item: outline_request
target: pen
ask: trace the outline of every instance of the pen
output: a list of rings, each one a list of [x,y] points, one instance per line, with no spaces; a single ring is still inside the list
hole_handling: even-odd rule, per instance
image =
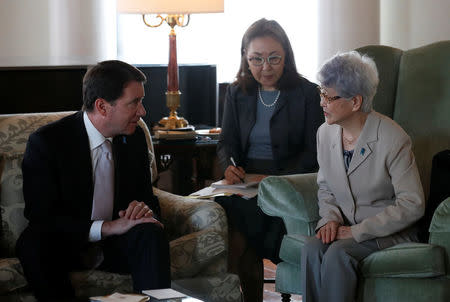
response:
[[[230,157],[230,160],[233,166],[237,168],[236,162],[235,162],[233,157]],[[244,179],[243,179],[239,177],[239,179],[240,179],[242,183],[244,183]]]

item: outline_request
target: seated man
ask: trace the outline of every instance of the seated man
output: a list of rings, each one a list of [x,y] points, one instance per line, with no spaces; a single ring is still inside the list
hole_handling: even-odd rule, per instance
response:
[[[30,135],[23,161],[23,189],[25,201],[25,215],[29,223],[17,242],[16,250],[23,267],[25,276],[39,301],[64,301],[74,298],[74,292],[69,279],[69,270],[95,268],[118,273],[132,273],[134,291],[170,287],[170,265],[168,241],[164,234],[162,225],[158,220],[160,209],[157,197],[153,195],[149,165],[148,149],[143,130],[137,126],[138,120],[146,114],[143,104],[145,76],[136,68],[121,61],[104,61],[89,69],[83,80],[83,110],[39,129]]]

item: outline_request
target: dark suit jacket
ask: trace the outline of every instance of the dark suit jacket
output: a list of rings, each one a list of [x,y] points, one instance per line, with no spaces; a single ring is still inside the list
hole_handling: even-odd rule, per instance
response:
[[[276,107],[270,122],[270,132],[273,156],[276,163],[278,174],[288,174],[314,172],[318,168],[316,156],[316,131],[324,120],[323,112],[320,106],[320,99],[316,84],[314,84],[303,78],[302,84],[295,89],[281,91]],[[256,121],[257,95],[257,89],[244,94],[239,86],[230,84],[226,93],[225,106],[222,125],[222,132],[219,139],[218,148],[219,161],[224,171],[231,164],[230,159],[231,155],[237,163],[245,168],[245,164],[249,145],[249,135]]]
[[[29,221],[29,227],[60,233],[64,236],[68,236],[81,245],[87,243],[89,231],[92,223],[91,217],[93,198],[93,172],[88,137],[83,120],[83,112],[78,112],[45,126],[30,135],[27,145],[22,166],[23,174],[23,187],[25,203],[25,216]],[[153,194],[149,166],[148,150],[143,130],[138,127],[133,135],[115,137],[113,141],[113,152],[115,164],[115,194],[113,219],[118,218],[118,210],[125,209],[132,200],[144,201],[158,216],[160,212],[158,200]]]

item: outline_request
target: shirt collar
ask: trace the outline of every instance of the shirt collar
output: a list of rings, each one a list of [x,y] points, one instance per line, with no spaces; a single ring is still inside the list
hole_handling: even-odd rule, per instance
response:
[[[88,137],[89,138],[90,148],[92,150],[96,149],[99,146],[107,139],[111,141],[112,143],[112,138],[105,138],[95,127],[90,120],[88,116],[86,111],[84,111],[83,114],[83,118]]]

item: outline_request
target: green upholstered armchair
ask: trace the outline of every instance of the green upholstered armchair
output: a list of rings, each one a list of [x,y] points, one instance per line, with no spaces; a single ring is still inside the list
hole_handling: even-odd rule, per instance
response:
[[[406,51],[384,46],[367,46],[357,50],[374,58],[378,68],[380,79],[379,89],[373,101],[375,110],[389,116],[402,126],[412,139],[414,151],[426,197],[429,193],[432,156],[442,150],[450,149],[450,41],[442,41],[430,45]],[[412,243],[402,244],[374,253],[361,262],[361,281],[358,287],[357,300],[367,302],[410,301],[450,301],[450,198],[446,198],[435,211],[429,230],[430,234],[429,243]],[[258,203],[262,210],[269,215],[282,217],[286,225],[288,234],[284,237],[280,251],[282,262],[278,264],[276,274],[276,290],[283,294],[283,301],[290,301],[290,294],[301,294],[300,281],[300,265],[301,251],[305,237],[315,235],[314,228],[319,218],[317,200],[316,173],[290,176],[269,177],[263,180],[259,188]]]
[[[238,275],[227,273],[227,225],[226,216],[222,208],[216,202],[193,200],[153,188],[160,201],[162,218],[170,243],[172,288],[203,300],[219,302],[228,301],[241,301]],[[43,113],[0,115],[0,301],[4,302],[35,301],[24,277],[20,263],[14,256],[15,242],[27,223],[23,215],[24,203],[22,189],[22,177],[21,164],[28,136],[39,127],[68,115],[72,112],[57,112],[53,113]],[[109,294],[115,292],[132,292],[131,276],[104,272],[96,270],[73,272],[71,278],[77,295],[84,297]],[[140,126],[144,129],[149,147],[149,154],[152,160],[152,179],[156,178],[156,164],[153,157],[153,147],[147,126],[141,119]]]

